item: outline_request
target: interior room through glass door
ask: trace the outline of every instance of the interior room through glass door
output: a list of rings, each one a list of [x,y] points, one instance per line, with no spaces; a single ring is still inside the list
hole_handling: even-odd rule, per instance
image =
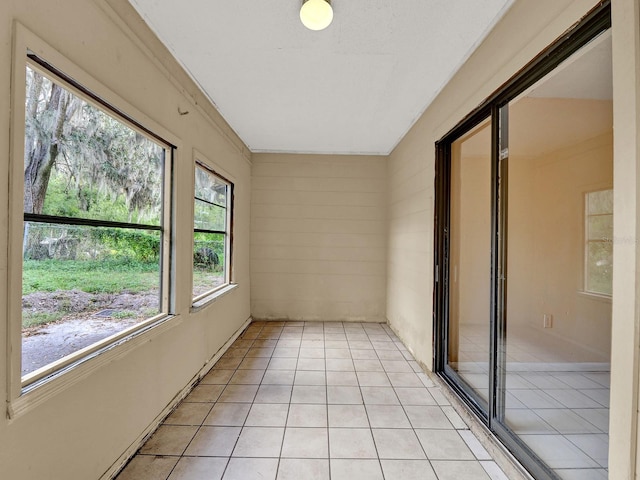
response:
[[[507,279],[505,355],[504,397],[506,409],[496,416],[561,479],[607,478],[608,430],[611,326],[613,195],[611,40],[610,33],[604,33],[586,45],[531,88],[508,105],[509,126],[506,267]]]
[[[490,331],[491,224],[491,120],[487,119],[460,138],[453,142],[451,148],[450,213],[448,339],[446,364],[467,386],[470,394],[486,412],[489,397]]]

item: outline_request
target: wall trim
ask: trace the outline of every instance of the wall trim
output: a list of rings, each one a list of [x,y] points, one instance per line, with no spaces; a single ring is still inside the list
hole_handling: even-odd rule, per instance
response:
[[[349,318],[345,319],[343,318],[333,319],[311,318],[293,318],[277,316],[272,317],[252,317],[254,322],[262,321],[263,322],[276,322],[280,321],[287,322],[323,322],[362,323],[373,323],[388,324],[387,319],[381,316],[357,318]]]
[[[638,458],[640,363],[640,248],[638,244],[640,233],[640,171],[638,167],[640,159],[640,25],[640,6],[637,0],[620,0],[612,2],[612,21],[614,30],[612,35],[614,111],[614,245],[612,313],[612,341],[609,440],[609,479],[638,479]]]

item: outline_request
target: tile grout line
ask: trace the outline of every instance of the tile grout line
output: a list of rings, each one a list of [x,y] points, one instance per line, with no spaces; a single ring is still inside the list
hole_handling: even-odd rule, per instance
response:
[[[233,452],[235,451],[236,447],[245,425],[252,407],[249,407],[249,409],[241,427],[235,440],[233,447],[229,453],[225,467],[220,478],[220,480],[224,478],[226,474],[230,464],[233,457]],[[255,343],[256,338],[252,339],[252,341],[246,353],[242,358],[242,360],[236,368],[233,375],[232,375],[226,385],[229,386],[232,379],[235,374],[239,369],[239,367],[246,358],[246,355],[251,348],[252,348]],[[256,389],[256,393],[254,396],[254,400],[257,393],[258,389]],[[220,393],[220,397],[224,391]],[[262,331],[262,328],[259,330]],[[226,386],[225,389],[226,391]]]
[[[323,345],[324,349],[325,365],[324,375],[325,379],[325,401],[326,420],[327,436],[327,458],[328,472],[329,480],[331,480],[331,454],[330,441],[329,418],[329,409],[328,386],[326,358],[327,356],[326,339],[326,335],[325,333]],[[323,329],[324,332],[324,326]]]
[[[287,408],[287,414],[285,418],[282,438],[276,469],[276,477],[277,477],[282,459],[284,444],[287,432],[287,425],[290,412],[291,408],[291,400],[293,393],[293,384],[292,387],[289,402]],[[266,369],[270,367],[269,365],[274,357],[273,358],[273,351]],[[281,338],[282,330],[278,335],[278,340]],[[297,358],[296,361],[296,369],[293,371],[297,373]],[[295,382],[295,373],[294,374],[294,378],[293,382]],[[266,370],[265,371],[266,376]]]

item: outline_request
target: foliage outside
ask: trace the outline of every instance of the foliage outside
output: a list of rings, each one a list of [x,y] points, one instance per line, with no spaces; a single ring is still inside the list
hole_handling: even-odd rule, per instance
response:
[[[225,282],[225,238],[227,226],[227,210],[229,195],[229,185],[219,177],[197,164],[195,171],[194,220],[194,230],[199,229],[194,234],[193,261],[193,279],[192,294],[194,298],[204,294]]]
[[[589,192],[585,195],[586,205],[586,241],[585,264],[585,288],[587,292],[605,295],[612,295],[613,240],[613,189],[607,189],[598,191]]]
[[[100,335],[100,328],[105,328],[103,338],[161,312],[161,304],[163,191],[166,149],[119,118],[85,100],[35,65],[27,67],[26,76],[24,186],[24,213],[35,216],[24,222],[23,241],[23,375],[47,363],[37,358],[41,350],[45,350],[52,330],[46,325],[81,322],[99,330],[88,335],[94,343]],[[224,281],[225,238],[218,233],[197,233],[194,239],[194,291],[208,291]],[[222,230],[226,228],[227,185],[204,173],[197,180],[196,223],[203,229]],[[82,332],[67,334],[62,357],[87,345]],[[30,336],[39,341],[33,349],[36,358],[25,358],[25,342]],[[136,228],[124,228],[111,222],[130,225]]]
[[[215,234],[198,232],[194,233],[193,276],[193,290],[192,294],[194,298],[207,292],[224,283],[225,279],[224,275],[225,269],[224,261],[225,259],[225,242],[223,234]]]
[[[162,225],[163,175],[165,164],[165,149],[121,120],[96,107],[34,67],[28,66],[26,73],[24,188],[24,213],[37,216],[31,221],[25,221],[23,234],[23,374],[43,365],[38,358],[25,358],[25,351],[31,344],[24,343],[31,336],[37,340],[36,354],[47,349],[51,331],[37,330],[47,324],[81,320],[89,325],[118,325],[120,329],[160,313],[161,233],[157,228]],[[86,346],[85,332],[74,333],[67,330],[64,339],[65,346],[59,354],[63,356]],[[142,228],[124,228],[109,226],[108,222],[136,224]],[[99,330],[86,336],[91,343],[101,336]],[[104,226],[80,225],[86,221],[107,222]],[[39,215],[65,218],[61,223],[46,217],[39,219]],[[108,327],[102,337],[113,334],[113,327]]]

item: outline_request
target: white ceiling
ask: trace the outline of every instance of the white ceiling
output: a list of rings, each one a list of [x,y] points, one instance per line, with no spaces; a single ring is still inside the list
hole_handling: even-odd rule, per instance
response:
[[[300,0],[130,0],[134,7],[201,87],[231,126],[253,152],[343,153],[348,154],[388,154],[507,9],[514,0],[333,0],[334,21],[325,31],[313,32],[303,27],[299,19]]]
[[[613,96],[612,61],[612,46],[611,31],[607,30],[582,48],[556,68],[552,73],[548,75],[526,92],[526,96],[540,98],[561,98],[607,100],[612,100]]]

